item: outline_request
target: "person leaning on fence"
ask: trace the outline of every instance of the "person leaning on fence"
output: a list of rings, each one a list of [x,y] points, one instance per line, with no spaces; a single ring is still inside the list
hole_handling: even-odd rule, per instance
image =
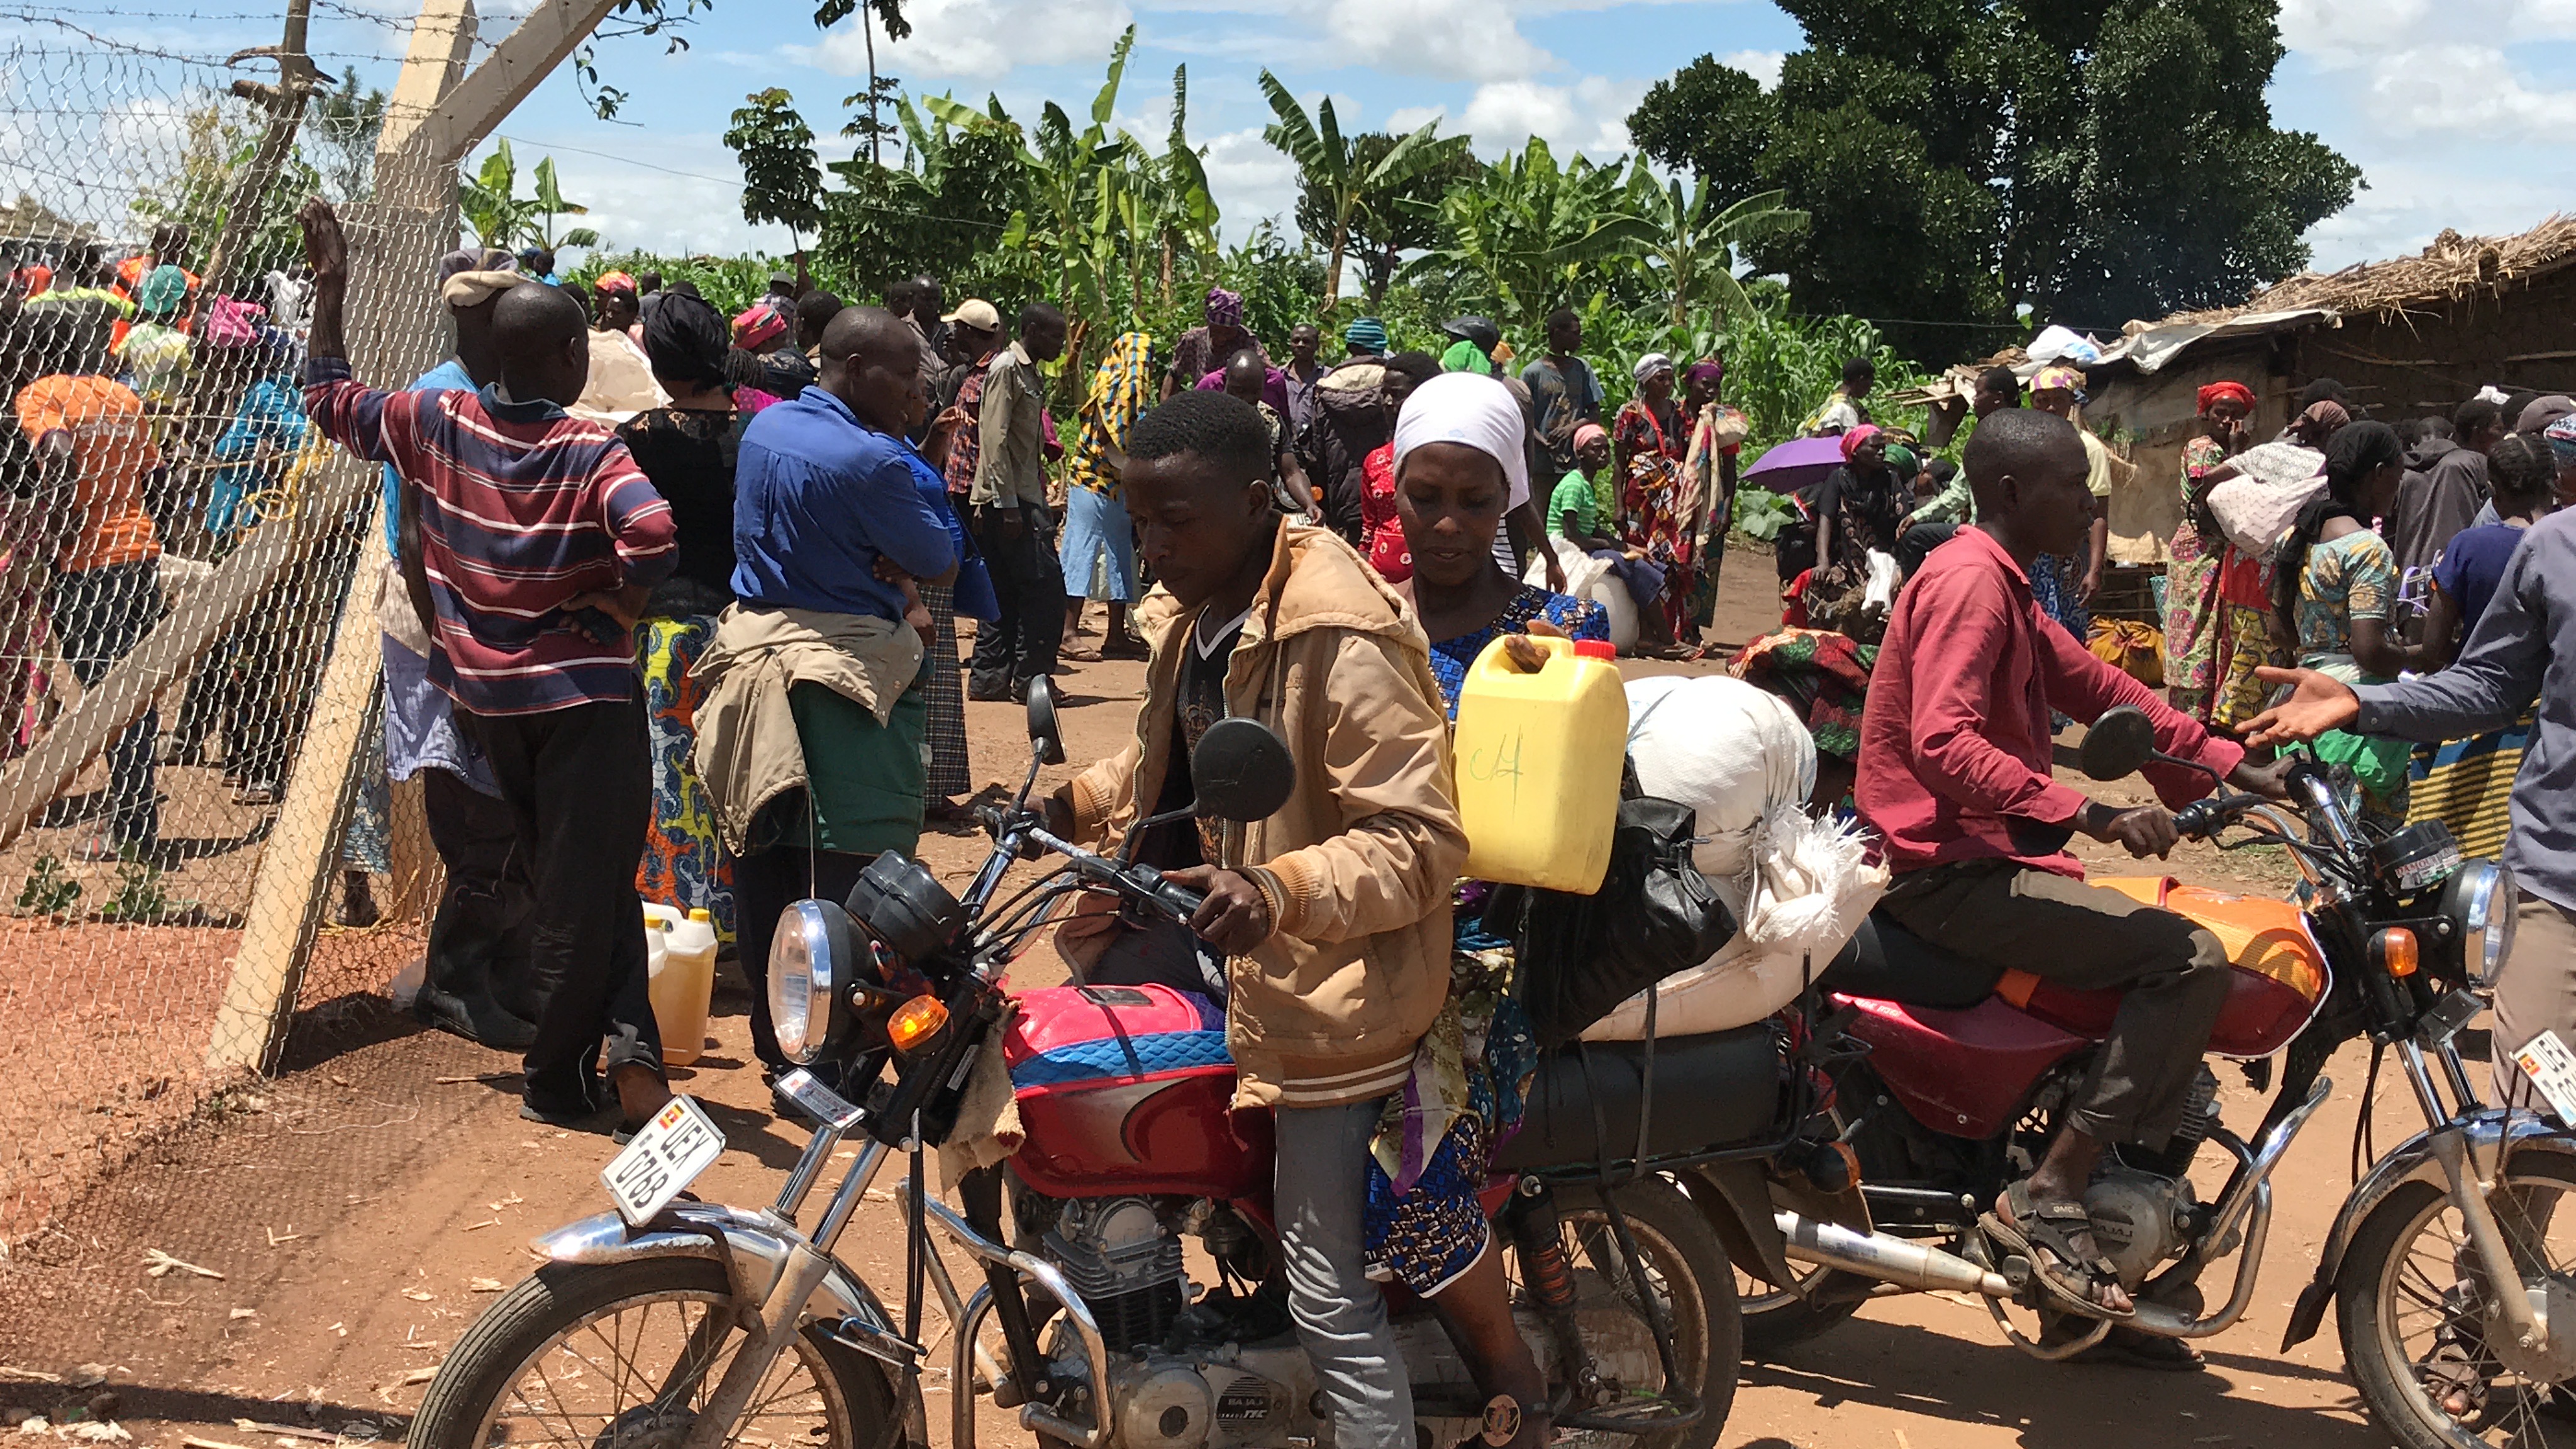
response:
[[[586,380],[588,338],[579,309],[561,289],[522,282],[493,301],[491,343],[500,378],[478,392],[388,393],[364,387],[349,374],[341,317],[348,278],[346,244],[330,206],[315,199],[299,213],[317,280],[306,410],[324,434],[365,457],[401,469],[405,584],[436,644],[429,677],[456,702],[458,723],[482,748],[515,818],[534,884],[533,965],[549,993],[525,1062],[522,1116],[558,1125],[588,1125],[606,1108],[599,1066],[630,1131],[669,1099],[647,987],[642,910],[634,879],[651,805],[646,723],[628,632],[654,585],[677,563],[671,510],[610,431],[562,411]]]
[[[446,883],[430,927],[423,988],[412,1007],[419,1020],[495,1049],[525,1051],[533,1040],[543,1001],[530,967],[530,883],[527,860],[517,852],[518,824],[480,747],[458,725],[450,697],[429,681],[431,636],[412,603],[399,563],[402,474],[390,464],[384,468],[383,515],[388,557],[380,582],[378,614],[385,690],[384,753],[389,780],[420,779],[426,828],[445,870]],[[450,253],[437,264],[435,293],[452,319],[455,353],[412,383],[413,392],[474,391],[500,378],[491,322],[498,297],[524,280],[506,251],[467,249]]]
[[[143,500],[167,478],[162,455],[150,432],[144,405],[133,391],[108,376],[112,312],[96,304],[65,304],[31,326],[35,379],[18,390],[13,401],[18,426],[33,446],[39,476],[67,484],[74,509],[59,509],[42,524],[54,549],[54,574],[46,590],[46,608],[58,646],[84,689],[95,687],[149,633],[163,602],[157,578],[161,541]],[[74,852],[83,860],[137,859],[155,852],[159,838],[154,753],[159,714],[149,708],[109,744],[108,812],[104,832]]]

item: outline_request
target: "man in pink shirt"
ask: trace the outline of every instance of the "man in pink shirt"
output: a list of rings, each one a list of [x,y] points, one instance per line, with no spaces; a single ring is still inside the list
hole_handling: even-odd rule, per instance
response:
[[[2228,953],[2214,936],[2182,917],[2088,884],[2066,845],[2076,830],[2140,856],[2165,856],[2179,838],[2167,808],[2107,806],[2052,778],[2052,708],[2088,724],[2115,706],[2136,705],[2153,721],[2160,750],[2227,775],[2242,789],[2281,793],[2273,772],[2246,767],[2241,746],[2213,735],[2053,625],[2035,602],[2027,573],[2036,555],[2070,553],[2086,539],[2092,517],[2087,454],[2070,424],[2044,412],[2011,409],[1985,419],[1964,459],[1980,520],[1935,550],[1898,599],[1874,670],[1860,741],[1856,801],[1895,877],[1880,911],[1911,932],[1959,956],[2085,990],[2123,990],[2122,1006],[2057,1139],[2031,1178],[2012,1187],[1986,1221],[2000,1239],[2026,1253],[2058,1293],[2120,1316],[2132,1305],[2093,1243],[2081,1199],[2103,1148],[2121,1142],[2161,1149],[2178,1124],[2228,984]],[[2156,763],[2145,774],[2167,805],[2181,806],[2212,788],[2205,773]]]

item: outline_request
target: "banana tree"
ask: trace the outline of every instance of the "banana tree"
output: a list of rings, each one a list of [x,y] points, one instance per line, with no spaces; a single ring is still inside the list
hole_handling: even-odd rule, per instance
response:
[[[549,252],[568,247],[597,247],[600,241],[600,234],[590,226],[574,227],[557,234],[554,226],[558,215],[587,215],[588,207],[566,200],[560,191],[552,158],[546,156],[534,168],[534,207],[539,222],[530,228],[531,239]]]
[[[1263,131],[1265,140],[1297,163],[1303,187],[1319,199],[1331,222],[1322,305],[1328,312],[1338,302],[1342,264],[1353,223],[1370,204],[1370,198],[1384,195],[1415,175],[1446,160],[1451,151],[1464,147],[1467,138],[1438,139],[1436,119],[1398,140],[1372,167],[1358,164],[1352,144],[1341,134],[1331,98],[1320,100],[1312,117],[1266,67],[1259,74],[1259,83],[1278,120]]]
[[[593,228],[577,227],[555,233],[557,216],[587,214],[586,207],[563,198],[551,157],[540,160],[534,171],[535,195],[524,198],[515,195],[516,169],[512,149],[506,139],[499,141],[477,170],[459,177],[459,212],[483,247],[509,249],[524,241],[552,251],[567,247],[596,247],[601,239]]]
[[[1700,178],[1686,199],[1680,180],[1659,182],[1640,159],[1629,175],[1627,200],[1634,225],[1622,227],[1671,289],[1670,320],[1682,326],[1695,307],[1712,301],[1722,316],[1733,316],[1746,308],[1746,294],[1733,269],[1739,248],[1750,242],[1792,232],[1806,225],[1809,213],[1784,206],[1785,192],[1776,190],[1745,197],[1724,208],[1711,207],[1706,177]]]
[[[1544,141],[1533,136],[1524,153],[1508,154],[1444,195],[1438,207],[1443,241],[1405,268],[1405,278],[1445,277],[1466,304],[1486,306],[1506,326],[1534,327],[1547,312],[1571,299],[1584,276],[1601,266],[1622,264],[1640,245],[1648,226],[1623,206],[1624,161],[1598,166],[1582,156],[1561,167]]]
[[[1175,266],[1180,257],[1212,255],[1217,249],[1215,230],[1220,213],[1208,185],[1202,154],[1187,139],[1187,81],[1185,64],[1174,69],[1170,127],[1163,154],[1151,157],[1141,142],[1127,136],[1132,156],[1143,157],[1120,210],[1130,229],[1131,248],[1151,248],[1156,254],[1153,267],[1161,303],[1168,308],[1173,296]],[[1142,254],[1131,256],[1131,290],[1141,312],[1146,265]]]

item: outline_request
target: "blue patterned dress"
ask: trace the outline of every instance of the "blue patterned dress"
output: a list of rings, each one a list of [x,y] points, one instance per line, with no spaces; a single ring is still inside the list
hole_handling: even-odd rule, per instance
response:
[[[1454,724],[1460,691],[1467,673],[1477,657],[1495,639],[1507,633],[1526,633],[1529,622],[1541,618],[1576,640],[1609,640],[1607,613],[1600,605],[1525,584],[1490,625],[1480,630],[1431,644],[1430,664],[1442,694],[1448,716]]]

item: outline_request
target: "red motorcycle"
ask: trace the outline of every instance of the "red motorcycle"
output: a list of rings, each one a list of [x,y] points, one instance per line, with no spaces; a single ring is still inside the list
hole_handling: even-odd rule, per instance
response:
[[[2350,774],[2300,760],[2289,773],[2290,805],[2226,793],[2177,812],[2184,836],[2284,847],[2306,879],[2298,901],[2239,898],[2158,879],[2096,881],[2196,919],[2229,947],[2235,974],[2208,1051],[2239,1063],[2258,1090],[2280,1082],[2259,1127],[2242,1139],[2219,1120],[2216,1076],[2204,1065],[2182,1127],[2162,1150],[2115,1145],[2084,1198],[2094,1237],[2138,1305],[2126,1328],[2186,1341],[2232,1326],[2249,1304],[2269,1229],[2271,1173],[2331,1086],[2319,1072],[2334,1049],[2362,1035],[2399,1056],[2428,1128],[2383,1156],[2352,1190],[2290,1319],[2284,1350],[2312,1336],[2335,1302],[2348,1366],[2377,1421],[2408,1449],[2552,1442],[2532,1421],[2576,1375],[2576,1310],[2567,1256],[2544,1241],[2559,1197],[2576,1187],[2576,1141],[2542,1117],[2484,1106],[2453,1042],[2510,949],[2516,890],[2490,861],[2467,861],[2439,823],[2376,834],[2360,827]],[[2106,1034],[2120,998],[1975,966],[1877,919],[1819,978],[1806,1010],[1842,1047],[1826,1129],[1775,1183],[1776,1220],[1805,1275],[1745,1301],[1747,1344],[1761,1358],[1838,1324],[1876,1290],[1946,1290],[1980,1296],[2013,1344],[2045,1360],[2069,1357],[2103,1341],[2114,1324],[2043,1297],[2024,1258],[1996,1253],[1976,1224],[2007,1184],[2036,1166]],[[2091,729],[2081,763],[2096,780],[2125,777],[2155,755],[2152,727],[2138,711],[2113,711]],[[2213,1147],[2232,1165],[2225,1187],[2204,1203],[2187,1175],[2197,1155]],[[2004,1312],[2013,1303],[2060,1316],[2060,1335],[2026,1335]],[[2238,1254],[2225,1302],[2209,1310],[2198,1287],[2204,1272]]]
[[[809,900],[790,908],[769,968],[780,1044],[801,1063],[780,1091],[820,1125],[771,1208],[747,1211],[678,1196],[722,1144],[680,1098],[602,1176],[618,1208],[539,1238],[547,1264],[493,1305],[444,1362],[409,1433],[416,1449],[552,1442],[589,1449],[710,1449],[740,1441],[845,1449],[927,1443],[919,1381],[933,1367],[921,1309],[934,1291],[946,1309],[953,1449],[972,1449],[975,1397],[988,1392],[1047,1443],[1094,1449],[1306,1449],[1329,1435],[1313,1372],[1291,1329],[1271,1208],[1271,1123],[1267,1112],[1236,1112],[1221,1012],[1203,998],[1164,986],[1073,986],[1010,994],[1001,973],[1062,905],[1084,892],[1113,892],[1129,912],[1186,921],[1200,900],[1129,857],[1096,854],[1050,835],[1027,803],[1040,764],[1063,761],[1051,689],[1041,679],[1029,691],[1033,762],[1016,802],[986,818],[995,848],[961,900],[915,861],[880,856],[846,904]],[[1520,1133],[1499,1150],[1484,1198],[1510,1271],[1521,1328],[1549,1375],[1558,1430],[1695,1449],[1715,1443],[1730,1407],[1742,1345],[1733,1267],[1787,1279],[1762,1163],[1812,1121],[1818,1103],[1784,1029],[1769,1024],[1648,1044],[1596,1046],[1542,1059]],[[1231,822],[1266,819],[1286,798],[1294,772],[1284,745],[1257,721],[1223,720],[1193,753],[1196,805],[1128,832],[1194,813]],[[950,1138],[995,1038],[1025,1141],[1003,1166],[965,1175],[958,1211],[924,1193],[923,1153]],[[1419,1417],[1438,1444],[1476,1435],[1486,1397],[1427,1307],[1390,1292]],[[906,1279],[898,1313],[832,1253],[856,1206],[890,1159],[905,1161]],[[854,1159],[809,1229],[799,1216],[845,1140]],[[1052,857],[1057,869],[997,903],[1006,871],[1023,856]],[[963,1294],[933,1243],[960,1247],[982,1274]],[[1218,1281],[1192,1283],[1183,1247],[1194,1238]]]

